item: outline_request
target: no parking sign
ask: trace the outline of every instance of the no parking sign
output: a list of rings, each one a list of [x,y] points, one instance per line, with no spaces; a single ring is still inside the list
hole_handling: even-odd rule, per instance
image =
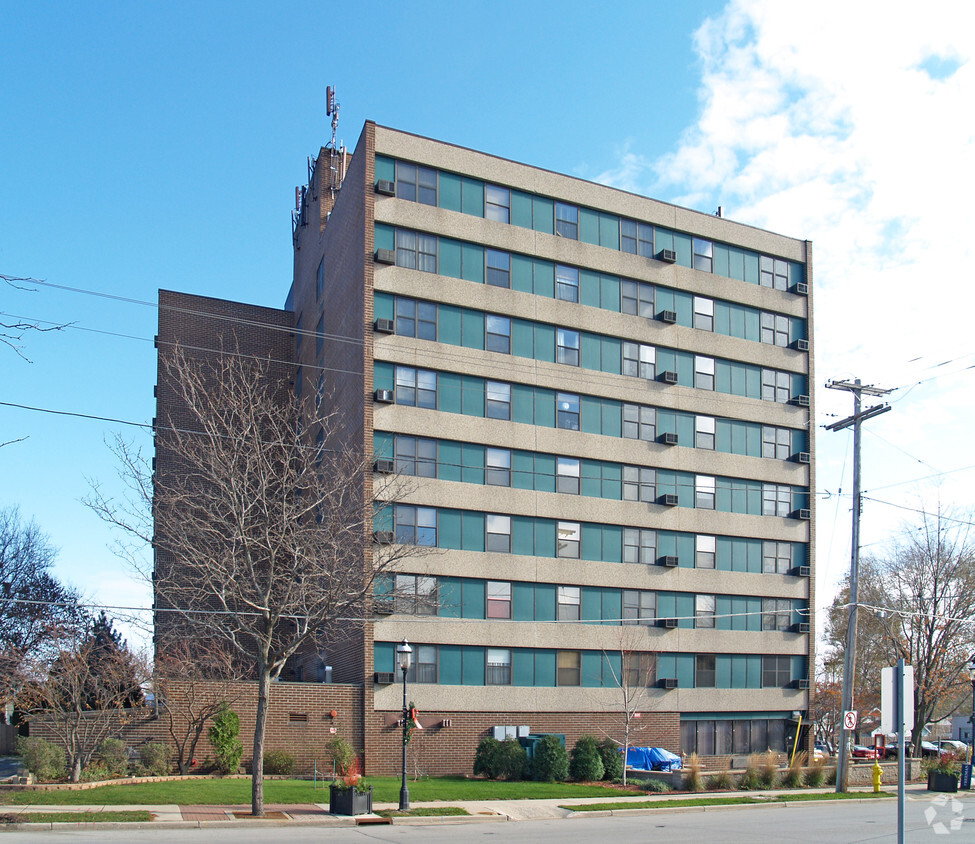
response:
[[[858,712],[855,710],[844,711],[844,730],[851,731],[855,729],[858,721]]]

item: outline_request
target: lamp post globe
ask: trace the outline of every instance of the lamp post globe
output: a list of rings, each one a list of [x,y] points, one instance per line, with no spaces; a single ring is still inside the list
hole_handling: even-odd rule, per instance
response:
[[[407,769],[407,755],[408,721],[409,713],[407,699],[407,675],[411,665],[412,649],[405,637],[397,648],[397,654],[399,667],[402,673],[403,697],[403,704],[402,717],[403,721],[402,744],[402,778],[399,805],[399,811],[407,811],[410,807],[406,773]]]

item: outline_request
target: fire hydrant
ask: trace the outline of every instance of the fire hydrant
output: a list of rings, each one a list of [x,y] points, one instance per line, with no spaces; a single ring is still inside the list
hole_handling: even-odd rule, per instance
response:
[[[872,770],[873,793],[879,793],[882,779],[882,770],[878,760],[875,760]]]

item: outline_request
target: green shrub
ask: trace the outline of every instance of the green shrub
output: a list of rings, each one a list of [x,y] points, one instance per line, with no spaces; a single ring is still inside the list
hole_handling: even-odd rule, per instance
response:
[[[20,737],[17,741],[16,751],[22,758],[24,766],[33,773],[37,781],[46,782],[65,778],[67,764],[64,750],[39,737]]]
[[[706,782],[705,786],[708,790],[719,791],[724,791],[734,789],[734,780],[729,770],[723,770],[709,777]]]
[[[828,771],[826,775],[826,783],[831,786],[836,784],[837,776],[837,767],[833,765]]]
[[[568,754],[559,737],[555,735],[547,735],[538,742],[535,747],[534,757],[531,768],[532,778],[537,781],[552,782],[563,782],[568,779],[569,771],[569,761]]]
[[[798,766],[794,766],[789,768],[783,776],[781,784],[783,788],[800,788],[803,783],[802,769]]]
[[[649,793],[664,793],[669,792],[673,789],[670,783],[657,779],[647,779],[638,782],[640,789]]]
[[[485,776],[493,779],[494,772],[497,768],[497,758],[500,752],[501,741],[493,737],[486,737],[480,741],[476,750],[473,766],[473,772],[475,776]]]
[[[108,737],[101,742],[98,748],[98,755],[101,761],[101,766],[107,775],[103,779],[125,776],[128,772],[129,762],[128,750],[125,742],[118,738]]]
[[[604,780],[614,781],[622,779],[623,773],[623,757],[620,746],[608,739],[602,742],[599,746],[599,751],[604,767]]]
[[[80,778],[80,782],[99,782],[109,780],[113,778],[113,773],[101,763],[90,763],[81,773]]]
[[[602,780],[605,773],[605,769],[596,739],[590,735],[583,735],[577,741],[572,749],[569,770],[570,775],[573,780],[585,782],[596,782]]]
[[[340,737],[336,737],[328,742],[327,749],[332,761],[336,775],[343,776],[351,767],[355,763],[356,755],[353,746],[346,740]]]
[[[208,737],[216,755],[215,763],[217,770],[224,774],[231,774],[237,772],[243,752],[243,747],[238,737],[240,729],[240,720],[238,715],[225,703],[217,714],[213,717],[213,722],[208,732]]]
[[[140,764],[146,773],[143,775],[156,776],[165,776],[169,774],[171,769],[170,763],[171,749],[167,744],[160,742],[149,741],[140,748]]]
[[[270,775],[288,775],[292,774],[296,766],[296,759],[294,755],[284,750],[268,750],[263,754],[264,768],[264,773]]]
[[[527,752],[516,739],[508,739],[502,742],[492,737],[487,737],[480,742],[476,751],[474,763],[474,774],[486,776],[492,779],[517,780],[524,778],[528,767]]]

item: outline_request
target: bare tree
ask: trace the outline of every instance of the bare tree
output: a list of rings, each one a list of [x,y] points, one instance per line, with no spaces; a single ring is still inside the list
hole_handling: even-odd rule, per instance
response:
[[[106,651],[101,641],[90,630],[63,643],[52,660],[35,660],[32,673],[33,679],[22,687],[18,696],[18,703],[30,722],[39,721],[53,732],[57,743],[66,750],[71,782],[77,782],[103,740],[117,732],[132,718],[146,712],[141,707],[133,708],[130,704],[133,697],[140,693],[145,673],[132,671],[138,663],[126,649]]]
[[[887,553],[867,558],[861,568],[859,598],[868,611],[859,613],[862,626],[858,631],[858,665],[862,654],[866,667],[873,667],[871,678],[879,673],[879,667],[895,664],[899,657],[914,666],[915,719],[911,729],[914,754],[919,754],[924,728],[930,723],[952,715],[964,698],[960,694],[969,684],[964,666],[975,645],[975,548],[969,536],[969,518],[956,518],[939,505],[934,512],[922,512],[920,523],[905,528],[899,541],[893,543]],[[860,702],[879,695],[879,676],[857,692]],[[840,612],[832,638],[845,633],[846,613]]]
[[[22,521],[17,507],[0,508],[0,702],[12,701],[27,675],[28,660],[45,659],[62,639],[83,626],[85,619],[76,591],[59,582],[50,572],[56,556],[56,550],[34,521]]]
[[[226,646],[219,642],[208,644],[204,642],[192,643],[182,640],[163,643],[155,660],[152,678],[154,704],[165,716],[170,736],[176,748],[177,766],[180,774],[188,774],[194,761],[198,743],[204,734],[208,723],[227,703],[233,703],[239,691],[242,674],[240,666]]]
[[[67,326],[63,324],[44,326],[37,320],[24,319],[17,317],[0,319],[0,343],[7,346],[26,362],[31,362],[24,352],[23,341],[24,334],[29,331],[45,332],[61,330]],[[0,279],[8,286],[18,290],[34,292],[34,288],[26,285],[31,285],[39,283],[38,279],[0,274]]]
[[[621,746],[623,757],[623,786],[627,781],[627,756],[634,739],[651,725],[642,717],[644,712],[654,707],[655,703],[649,694],[656,682],[656,654],[645,650],[646,632],[642,627],[622,626],[619,631],[619,648],[611,651],[604,651],[604,660],[609,669],[611,679],[616,691],[616,703],[615,710],[619,716],[623,741],[619,740],[616,735],[603,731],[605,736]]]
[[[274,363],[231,352],[193,361],[178,348],[161,360],[160,382],[174,391],[177,409],[159,419],[156,431],[157,469],[154,479],[141,456],[122,445],[116,446],[130,493],[142,506],[134,522],[123,504],[105,498],[96,489],[89,502],[101,515],[143,541],[151,539],[155,550],[154,585],[157,609],[156,630],[186,635],[191,641],[222,642],[247,664],[258,689],[252,765],[252,812],[263,815],[263,753],[270,683],[278,678],[289,659],[308,651],[321,652],[344,639],[361,641],[364,620],[371,603],[375,577],[400,558],[416,552],[416,546],[374,541],[374,519],[381,517],[405,491],[397,476],[373,476],[371,456],[363,450],[361,429],[342,429],[336,415],[321,412],[310,400],[300,407],[288,382],[291,372],[280,375]]]

